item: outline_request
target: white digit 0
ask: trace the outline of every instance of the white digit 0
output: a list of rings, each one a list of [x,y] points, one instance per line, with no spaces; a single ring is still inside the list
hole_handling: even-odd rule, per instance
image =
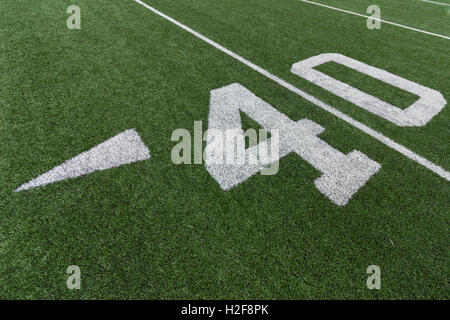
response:
[[[436,115],[444,108],[447,102],[442,95],[437,91],[408,80],[383,70],[374,67],[340,54],[332,53],[327,53],[312,57],[294,64],[291,69],[291,72],[317,85],[350,102],[401,127],[414,126],[424,126]],[[404,110],[401,109],[329,76],[313,68],[330,61],[338,63],[396,87],[414,94],[420,97],[416,102]]]

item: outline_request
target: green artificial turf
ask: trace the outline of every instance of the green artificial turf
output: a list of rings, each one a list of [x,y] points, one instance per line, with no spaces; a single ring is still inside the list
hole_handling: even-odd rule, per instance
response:
[[[4,0],[0,2],[0,266],[0,298],[5,299],[198,299],[448,299],[450,190],[449,182],[284,88],[130,0],[38,0]],[[384,24],[380,30],[367,30],[365,19],[294,0],[230,0],[226,1],[176,0],[146,0],[151,5],[265,69],[450,171],[450,110],[448,105],[424,127],[398,127],[290,73],[291,64],[322,53],[340,53],[442,92],[450,101],[449,40]],[[203,121],[203,130],[207,128],[210,90],[238,82],[293,120],[310,119],[326,129],[319,137],[345,154],[357,149],[382,165],[382,169],[341,208],[320,193],[312,182],[322,174],[294,153],[282,158],[276,176],[257,175],[229,191],[223,191],[202,165],[174,165],[171,160],[172,131],[182,127],[193,133],[194,121]],[[74,156],[129,128],[135,128],[152,154],[148,160],[17,193],[12,190]],[[449,36],[448,16],[436,14],[440,10],[421,1],[375,1],[385,8],[386,19]],[[329,63],[321,70],[343,81],[357,79],[358,88],[404,108],[417,98],[362,75],[354,76],[342,66]],[[82,290],[66,289],[66,267],[78,264],[82,274]],[[82,9],[82,30],[68,30],[66,8],[73,3]],[[382,276],[382,290],[367,290],[367,266],[380,265]],[[346,9],[362,11],[374,1],[345,1]],[[243,126],[256,128],[249,120]],[[332,5],[338,2],[319,0]]]
[[[367,10],[370,5],[376,5],[380,7],[381,19],[402,25],[448,36],[450,35],[450,27],[449,23],[450,15],[450,0],[443,0],[435,1],[447,5],[443,5],[417,0],[351,0],[347,1],[327,0],[310,0],[313,2],[330,6],[341,9],[350,11],[361,14],[372,16],[373,12],[367,13]]]

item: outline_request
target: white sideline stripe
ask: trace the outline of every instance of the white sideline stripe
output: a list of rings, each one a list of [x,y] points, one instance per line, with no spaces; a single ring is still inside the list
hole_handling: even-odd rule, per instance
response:
[[[299,1],[303,2],[323,7],[350,14],[378,21],[388,24],[396,26],[410,30],[430,35],[450,40],[450,37],[434,33],[419,29],[399,24],[381,19],[350,11],[330,6],[323,4],[310,1],[306,0],[301,0]]]
[[[449,6],[450,6],[450,4],[443,3],[434,1],[426,0],[421,0],[419,1],[426,2],[440,5]]]
[[[357,121],[338,110],[328,105],[311,95],[297,88],[292,85],[242,57],[236,54],[192,29],[152,7],[139,0],[133,0],[137,3],[188,32],[207,43],[233,58],[239,61],[294,93],[300,96],[351,125],[357,128],[376,139],[387,146],[397,151],[412,160],[427,168],[448,181],[450,181],[450,173],[441,167],[424,158],[380,133],[362,123]]]

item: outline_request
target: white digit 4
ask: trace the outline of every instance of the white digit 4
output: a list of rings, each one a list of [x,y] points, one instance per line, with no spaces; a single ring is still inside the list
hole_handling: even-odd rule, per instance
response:
[[[295,122],[275,109],[266,102],[256,96],[240,84],[233,84],[222,88],[211,91],[210,110],[208,122],[207,143],[205,151],[205,165],[207,170],[225,191],[230,189],[245,181],[272,163],[277,161],[293,151],[323,174],[313,182],[318,190],[336,204],[341,206],[346,205],[352,196],[381,168],[380,164],[372,160],[362,153],[355,150],[346,155],[335,149],[317,136],[325,129],[311,120],[305,119]],[[227,145],[235,142],[223,139],[218,141],[217,136],[222,137],[226,134],[218,135],[212,133],[219,131],[223,133],[227,129],[241,129],[241,122],[239,110],[241,110],[258,123],[267,131],[280,134],[267,140],[245,150],[245,162],[240,164],[217,163],[217,154],[223,154],[222,147],[226,150],[235,150],[233,145]],[[248,159],[255,156],[258,151],[270,145],[270,150],[277,149],[278,153],[263,156],[259,164],[249,164]]]

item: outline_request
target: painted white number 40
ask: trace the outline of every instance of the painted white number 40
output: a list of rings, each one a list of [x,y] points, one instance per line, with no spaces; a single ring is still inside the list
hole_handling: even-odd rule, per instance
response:
[[[232,129],[241,128],[240,110],[257,122],[267,131],[275,133],[276,139],[271,138],[245,150],[245,162],[239,165],[233,164],[214,163],[214,155],[219,153],[224,146],[228,150],[234,150],[235,141],[217,141],[212,133],[207,135],[207,145],[205,151],[205,165],[207,170],[219,184],[223,190],[231,189],[290,153],[295,153],[323,174],[313,182],[317,189],[337,205],[344,206],[357,191],[376,173],[380,170],[381,165],[355,149],[347,155],[333,148],[317,136],[326,129],[313,121],[306,119],[295,122],[252,93],[240,84],[234,84],[211,91],[210,110],[208,122],[208,133]],[[392,74],[339,54],[324,54],[304,60],[293,65],[291,71],[296,74],[367,110],[399,126],[423,126],[444,108],[446,101],[439,92]],[[336,62],[417,95],[420,99],[404,110],[385,102],[313,69],[317,66],[328,61]],[[255,156],[259,150],[273,148],[275,143],[278,154],[269,156],[265,155],[258,165],[247,160]]]

